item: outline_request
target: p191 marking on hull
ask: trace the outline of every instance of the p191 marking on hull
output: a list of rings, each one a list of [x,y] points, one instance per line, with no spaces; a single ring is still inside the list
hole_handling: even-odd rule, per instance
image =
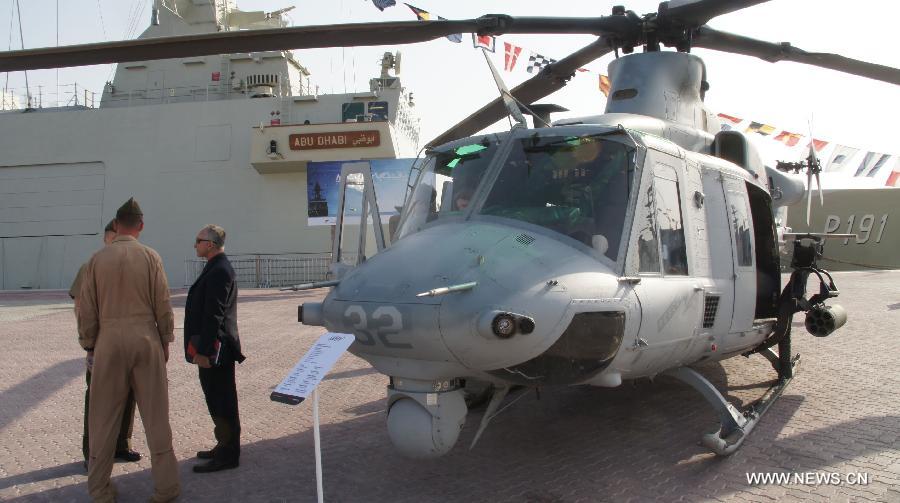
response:
[[[866,244],[870,239],[877,222],[877,231],[875,235],[875,243],[880,243],[882,239],[888,220],[888,214],[882,214],[879,219],[873,214],[866,214],[861,216],[857,224],[855,214],[851,214],[847,219],[845,233],[850,234],[854,233],[857,235],[855,239],[855,244]],[[838,232],[842,222],[841,217],[836,215],[830,215],[826,216],[825,233],[834,233]],[[847,238],[843,240],[843,245],[848,245],[851,238]]]

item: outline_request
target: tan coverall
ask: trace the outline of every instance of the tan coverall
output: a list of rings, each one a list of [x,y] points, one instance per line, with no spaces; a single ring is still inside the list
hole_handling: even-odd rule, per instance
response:
[[[88,487],[91,497],[96,501],[113,501],[116,492],[110,481],[115,445],[129,389],[133,389],[147,437],[155,489],[152,501],[165,501],[175,498],[180,490],[168,413],[168,385],[163,345],[174,340],[174,319],[171,307],[166,276],[158,253],[127,235],[119,235],[110,245],[95,253],[88,263],[83,282],[78,313],[79,343],[86,349],[94,348],[94,357],[89,416],[90,448]]]
[[[136,405],[132,391],[129,394],[124,410],[120,431],[117,439],[115,453],[131,451],[131,439],[133,432],[134,414]],[[89,459],[89,422],[88,417],[90,398],[90,387],[92,371],[89,367],[86,371],[86,380],[85,403],[83,425],[82,449],[85,462]],[[75,302],[75,307],[77,310],[79,302],[78,297],[81,293],[81,289],[83,280],[84,273],[87,268],[87,263],[85,263],[79,269],[69,291],[69,295]]]

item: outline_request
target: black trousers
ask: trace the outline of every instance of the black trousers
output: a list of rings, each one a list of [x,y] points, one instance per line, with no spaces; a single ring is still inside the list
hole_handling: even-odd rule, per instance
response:
[[[129,392],[123,413],[121,425],[116,445],[116,453],[126,452],[131,450],[131,441],[133,430],[135,407],[135,400],[133,390]],[[88,414],[90,398],[91,370],[86,370],[86,380],[87,386],[85,394],[84,421],[84,427],[82,448],[85,461],[89,456],[89,441]]]
[[[231,358],[223,358],[219,365],[209,368],[199,368],[199,377],[209,411],[214,424],[214,433],[217,443],[213,450],[215,458],[226,462],[237,461],[240,455],[240,435],[241,429],[239,415],[235,376],[235,361]]]

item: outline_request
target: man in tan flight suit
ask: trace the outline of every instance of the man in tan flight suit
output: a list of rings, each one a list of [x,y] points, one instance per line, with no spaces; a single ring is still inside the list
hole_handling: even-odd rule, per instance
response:
[[[79,341],[83,348],[94,353],[91,397],[89,414],[90,448],[88,487],[91,497],[96,501],[114,501],[116,492],[110,480],[115,445],[129,389],[133,390],[147,437],[155,489],[151,501],[171,501],[178,496],[180,489],[168,415],[169,410],[166,365],[169,354],[169,344],[174,338],[174,322],[166,277],[161,259],[156,251],[138,242],[137,238],[143,229],[143,213],[132,197],[116,213],[117,236],[111,244],[94,254],[85,270],[78,314]]]
[[[142,458],[141,454],[131,449],[131,439],[133,431],[135,405],[134,394],[130,392],[125,406],[121,425],[117,439],[115,453],[115,459],[131,462],[137,462]],[[90,387],[92,374],[93,352],[87,352],[86,363],[86,382],[85,403],[83,427],[82,447],[85,468],[87,468],[89,456],[89,439],[88,416],[90,397]],[[76,313],[78,308],[84,273],[88,263],[84,263],[78,271],[69,291],[69,295],[74,301]],[[111,220],[105,227],[103,238],[104,245],[110,245],[116,236],[115,221]]]

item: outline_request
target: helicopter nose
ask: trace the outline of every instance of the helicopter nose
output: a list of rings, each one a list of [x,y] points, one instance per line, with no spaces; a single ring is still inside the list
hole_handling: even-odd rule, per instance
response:
[[[551,236],[526,232],[501,224],[442,224],[405,238],[348,273],[322,304],[305,304],[301,310],[304,324],[324,324],[329,330],[354,334],[357,340],[350,349],[387,375],[426,380],[458,377],[517,366],[544,354],[572,326],[588,326],[588,333],[605,320],[585,320],[584,312],[599,311],[620,312],[614,303],[619,285],[611,269],[595,258]],[[605,305],[583,303],[580,299],[608,299]],[[603,340],[612,343],[621,337],[611,334]],[[618,331],[622,324],[616,321],[610,325]],[[601,351],[605,362],[610,351]]]

